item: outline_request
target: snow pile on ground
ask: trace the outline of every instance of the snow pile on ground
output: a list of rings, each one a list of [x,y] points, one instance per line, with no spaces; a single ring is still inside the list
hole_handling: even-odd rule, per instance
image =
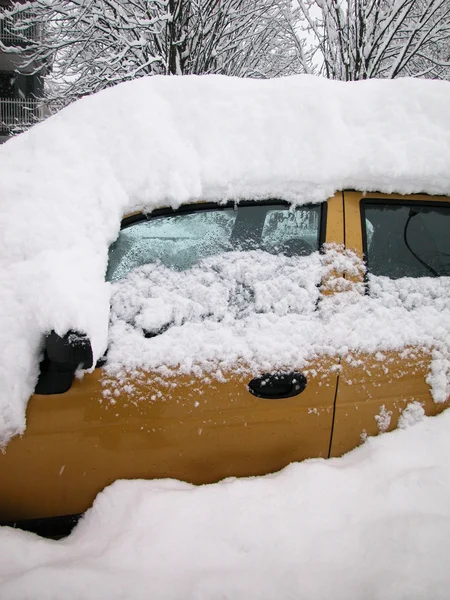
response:
[[[350,276],[364,272],[364,264],[354,253],[328,244],[323,254],[315,253],[306,257],[275,256],[265,251],[231,252],[201,260],[189,270],[178,272],[156,262],[136,269],[112,286],[110,336],[104,382],[106,397],[111,396],[111,389],[125,386],[129,394],[138,371],[150,371],[163,377],[171,371],[220,377],[239,371],[254,375],[265,371],[307,367],[311,358],[324,354],[336,358],[336,369],[342,356],[415,347],[431,351],[433,358],[428,379],[435,402],[444,402],[450,394],[450,277],[391,279],[379,276],[369,276],[369,294],[365,295],[362,283],[352,283]],[[325,280],[326,286],[341,289],[336,295],[324,295],[319,284]],[[341,276],[327,277],[331,269]]]
[[[314,460],[291,465],[279,473],[259,478],[228,480],[212,485],[197,487],[172,480],[117,482],[98,495],[94,505],[68,539],[53,542],[10,528],[0,528],[0,596],[9,600],[131,599],[278,600],[363,600],[447,600],[449,587],[448,550],[450,535],[450,435],[450,410],[435,418],[409,419],[414,425],[394,432],[367,441],[364,445],[340,459]]]
[[[0,349],[0,444],[25,429],[25,405],[36,381],[43,334],[53,329],[62,335],[72,328],[86,333],[92,341],[95,359],[104,352],[107,340],[109,290],[104,281],[108,245],[116,238],[122,215],[135,209],[178,204],[192,200],[254,199],[276,197],[299,203],[323,201],[337,189],[350,188],[388,192],[450,194],[450,83],[418,80],[374,81],[344,83],[303,76],[267,81],[206,77],[151,77],[123,84],[80,101],[0,147]]]

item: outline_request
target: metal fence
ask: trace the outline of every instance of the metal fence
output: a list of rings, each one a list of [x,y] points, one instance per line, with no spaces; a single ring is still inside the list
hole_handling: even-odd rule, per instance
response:
[[[14,27],[19,23],[18,17],[13,17],[12,22],[4,19],[0,19],[0,40],[5,46],[16,45],[22,45],[27,43],[27,41],[34,41],[38,39],[38,27],[35,23],[27,27],[21,25],[15,31]],[[27,12],[25,13],[21,13],[20,19],[20,23],[22,23],[33,16],[31,12]]]
[[[29,126],[42,119],[42,103],[36,100],[26,99],[4,99],[0,98],[0,128],[3,133],[9,133]]]

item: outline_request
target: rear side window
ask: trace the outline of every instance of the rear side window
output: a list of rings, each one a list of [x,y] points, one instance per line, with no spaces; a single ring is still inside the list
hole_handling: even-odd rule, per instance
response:
[[[361,203],[362,210],[363,244],[369,272],[377,276],[386,276],[392,279],[404,277],[427,277],[450,276],[450,205],[441,203],[399,202],[389,202],[365,200]]]
[[[279,253],[289,256],[305,256],[319,249],[321,228],[321,206],[304,206],[293,209],[287,204],[276,203],[260,204],[219,207],[215,204],[213,208],[203,205],[183,208],[183,212],[155,213],[147,218],[143,215],[128,222],[126,219],[116,242],[110,247],[107,281],[117,281],[125,276],[136,267],[151,263],[158,262],[171,269],[181,271],[191,268],[203,258],[231,251],[262,250],[275,254]]]

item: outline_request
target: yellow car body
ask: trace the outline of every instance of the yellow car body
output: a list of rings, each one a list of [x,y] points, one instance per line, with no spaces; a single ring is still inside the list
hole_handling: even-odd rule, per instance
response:
[[[212,483],[228,477],[256,476],[274,472],[293,462],[315,457],[337,457],[358,446],[365,435],[377,435],[379,431],[375,417],[383,406],[393,413],[388,430],[395,428],[401,411],[412,399],[422,402],[427,415],[435,415],[449,405],[449,400],[437,405],[433,400],[426,380],[431,358],[426,352],[418,350],[406,357],[400,352],[388,352],[389,369],[377,358],[367,353],[350,362],[341,357],[339,369],[334,368],[336,361],[325,356],[312,360],[306,369],[307,387],[300,395],[275,401],[260,399],[248,391],[248,377],[232,372],[226,373],[226,382],[212,381],[192,376],[177,376],[172,392],[170,377],[164,384],[154,380],[150,388],[145,378],[135,384],[141,396],[152,394],[157,400],[134,402],[123,390],[113,403],[103,401],[102,390],[103,368],[99,367],[78,380],[63,394],[33,396],[28,405],[26,430],[23,436],[14,438],[0,457],[0,518],[2,523],[82,513],[91,506],[96,494],[113,481],[123,478],[174,478],[197,484]],[[327,201],[325,242],[338,244],[363,257],[361,202],[366,197],[362,192],[338,192]],[[423,196],[400,196],[368,193],[369,198],[422,203],[450,203],[450,198]],[[362,274],[355,279],[355,283],[364,283]],[[292,371],[297,365],[286,365]]]

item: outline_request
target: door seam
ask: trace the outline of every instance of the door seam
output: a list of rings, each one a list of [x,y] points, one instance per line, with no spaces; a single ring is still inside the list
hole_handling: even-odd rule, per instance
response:
[[[330,438],[328,453],[328,457],[326,458],[331,458],[331,453],[333,437],[335,421],[336,406],[338,389],[339,383],[340,374],[337,375],[335,393],[333,404],[333,408],[332,421],[331,427]],[[340,356],[339,359],[338,364],[340,365],[341,360]]]
[[[332,420],[330,436],[330,440],[328,452],[328,458],[332,457],[331,456],[331,451],[332,447],[334,430],[335,422],[336,408],[338,391],[339,385],[340,373],[338,373],[336,381],[336,385],[333,406]],[[343,224],[343,238],[344,250],[346,247],[346,231],[345,208],[345,195],[342,190],[342,202]],[[340,368],[342,358],[343,357],[339,356],[338,362]],[[344,277],[345,279],[345,272]]]

